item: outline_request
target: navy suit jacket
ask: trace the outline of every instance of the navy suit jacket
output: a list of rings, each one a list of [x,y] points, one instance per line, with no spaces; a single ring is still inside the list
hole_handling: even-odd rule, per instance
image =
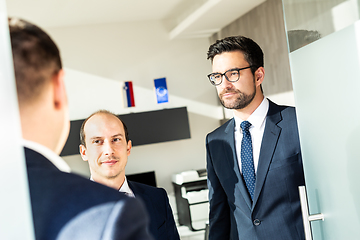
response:
[[[73,174],[63,172],[58,169],[47,159],[42,155],[30,149],[25,148],[25,153],[28,177],[32,210],[36,240],[81,240],[85,239],[98,240],[133,239],[142,240],[153,239],[149,234],[147,227],[148,223],[148,218],[145,208],[141,202],[135,199],[127,197],[115,190],[91,181],[80,176]]]
[[[269,107],[260,152],[256,178],[254,198],[252,202],[239,169],[235,147],[234,132],[235,120],[231,119],[208,135],[206,139],[207,157],[207,163],[210,209],[209,224],[210,222],[209,240],[221,239],[260,240],[304,240],[304,232],[299,198],[298,187],[305,184],[295,109],[291,107],[277,105],[269,101]]]
[[[156,240],[179,240],[180,238],[177,230],[172,211],[166,191],[162,188],[158,188],[143,184],[131,181],[128,181],[129,187],[133,192],[136,198],[140,198],[145,204],[147,210],[150,217],[150,225],[149,230]]]

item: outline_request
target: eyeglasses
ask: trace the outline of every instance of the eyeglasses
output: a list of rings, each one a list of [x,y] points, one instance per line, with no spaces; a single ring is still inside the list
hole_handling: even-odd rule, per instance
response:
[[[249,66],[244,68],[239,68],[231,69],[223,73],[212,73],[208,75],[207,75],[211,83],[212,84],[216,86],[221,84],[222,82],[223,76],[230,82],[236,82],[239,80],[240,76],[240,71],[246,69],[250,68],[253,66]]]

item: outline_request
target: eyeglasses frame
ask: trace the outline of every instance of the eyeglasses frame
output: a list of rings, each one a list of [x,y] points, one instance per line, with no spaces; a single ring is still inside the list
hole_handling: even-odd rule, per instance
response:
[[[211,73],[207,75],[208,78],[212,85],[216,86],[221,85],[222,81],[223,83],[223,78],[225,75],[226,80],[232,83],[239,81],[240,77],[240,71],[243,70],[253,67],[254,66],[247,66],[249,67],[240,68],[236,68],[230,69],[226,71],[223,73]],[[238,71],[239,76],[237,80],[233,81],[230,81],[226,75],[226,73],[230,71],[234,71],[234,70]],[[212,74],[220,74],[221,76],[221,81],[217,84],[213,83],[210,78]]]

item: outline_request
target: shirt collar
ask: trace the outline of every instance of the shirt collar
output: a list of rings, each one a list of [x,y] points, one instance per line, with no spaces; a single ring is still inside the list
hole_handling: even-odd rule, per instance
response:
[[[131,197],[135,197],[134,193],[133,193],[128,184],[128,182],[126,177],[125,175],[125,179],[124,182],[120,188],[119,191],[120,192],[126,193],[124,194]],[[90,180],[93,181],[94,181],[92,177],[93,176],[90,176]]]
[[[22,140],[22,145],[27,148],[31,149],[39,153],[49,160],[51,162],[60,170],[64,172],[70,172],[71,170],[68,164],[60,157],[58,155],[48,148],[38,143],[31,141],[23,139]]]
[[[269,106],[269,102],[267,98],[264,97],[263,101],[261,103],[257,108],[249,117],[247,120],[248,121],[251,123],[252,127],[254,127],[260,129],[260,128],[264,122],[265,121]],[[240,127],[240,125],[244,120],[234,115],[235,123],[235,131],[237,131]]]
[[[132,197],[136,197],[135,196],[133,192],[130,188],[128,184],[127,178],[125,177],[124,183],[122,185],[119,190],[120,192],[124,192],[127,195]]]

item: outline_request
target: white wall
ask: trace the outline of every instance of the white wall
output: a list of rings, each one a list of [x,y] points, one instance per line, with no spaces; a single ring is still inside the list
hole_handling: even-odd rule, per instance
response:
[[[117,102],[121,97],[121,89],[116,90],[115,84],[110,81],[133,81],[135,88],[135,98],[136,108],[129,110],[136,111],[148,111],[159,108],[153,98],[149,99],[149,95],[141,93],[153,91],[153,79],[166,76],[171,102],[160,107],[168,108],[182,106],[188,106],[191,139],[133,147],[126,170],[127,174],[155,170],[157,178],[158,185],[164,187],[168,192],[172,192],[171,175],[185,170],[205,168],[205,135],[220,125],[218,119],[222,117],[214,87],[210,85],[206,77],[211,70],[211,66],[206,57],[209,42],[207,38],[191,39],[169,40],[168,33],[159,21],[152,21],[124,24],[108,24],[46,29],[54,39],[60,48],[64,66],[69,70],[66,82],[69,96],[70,116],[72,120],[84,118],[100,108],[109,109],[117,113],[128,112]],[[69,163],[73,170],[86,176],[89,174],[87,163],[81,161],[80,154],[63,158]],[[92,83],[97,77],[99,82],[98,87]]]
[[[208,38],[192,39],[169,40],[168,33],[159,21],[145,22],[83,26],[51,29],[46,29],[60,46],[65,67],[107,78],[122,81],[132,80],[135,85],[149,89],[153,88],[153,78],[167,77],[170,94],[215,105],[217,105],[217,100],[213,87],[209,84],[206,76],[211,70],[210,62],[206,58],[209,42]]]

